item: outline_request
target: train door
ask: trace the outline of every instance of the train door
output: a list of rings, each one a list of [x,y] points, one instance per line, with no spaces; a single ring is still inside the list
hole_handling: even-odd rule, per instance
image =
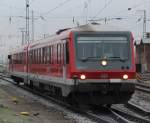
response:
[[[63,56],[62,54],[63,58],[62,61],[63,59],[63,80],[66,80],[67,76],[67,74],[69,63],[69,47],[67,39],[62,41],[63,43]]]

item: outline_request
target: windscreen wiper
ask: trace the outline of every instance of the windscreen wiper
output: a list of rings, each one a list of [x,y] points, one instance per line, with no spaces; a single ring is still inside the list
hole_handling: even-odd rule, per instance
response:
[[[127,60],[125,58],[114,56],[116,57],[108,57],[108,59],[114,59],[122,61],[120,62],[125,62]]]
[[[84,62],[85,62],[89,60],[99,60],[101,58],[99,57],[83,57],[79,59]]]

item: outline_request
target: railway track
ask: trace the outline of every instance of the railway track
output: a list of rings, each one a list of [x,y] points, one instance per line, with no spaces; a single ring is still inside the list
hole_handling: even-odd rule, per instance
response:
[[[138,105],[138,107],[132,103],[128,103],[126,104],[120,104],[112,106],[112,109],[118,113],[125,118],[128,119],[133,122],[140,123],[150,123],[150,116],[149,118],[150,114],[147,112],[146,112],[140,108],[140,110]]]
[[[137,72],[136,77],[138,82],[136,84],[136,90],[143,92],[150,93],[150,73],[144,74],[138,74]]]
[[[141,116],[146,117],[150,116],[150,110],[146,109],[145,109],[142,107],[138,105],[133,103],[130,101],[126,104],[125,103],[125,107],[126,107],[132,110],[137,112],[137,114],[139,114]]]
[[[136,76],[137,80],[140,82],[146,81],[144,82],[149,81],[150,81],[150,73],[146,73],[142,74],[137,73]]]
[[[142,91],[143,92],[150,93],[150,83],[149,85],[147,84],[141,83],[137,83],[136,86],[136,90]]]
[[[129,123],[133,122],[140,123],[150,123],[150,120],[148,119],[146,119],[137,115],[132,114],[123,110],[121,110],[112,106],[112,108],[104,107],[93,108],[89,110],[90,109],[84,109],[72,106],[61,100],[59,100],[49,96],[48,93],[41,93],[35,89],[31,88],[27,88],[29,87],[22,85],[24,84],[19,84],[21,85],[17,85],[19,87],[36,95],[40,96],[40,98],[45,98],[43,99],[49,100],[56,104],[66,108],[69,109],[69,110],[79,114],[80,115],[87,117],[90,119],[91,119],[96,122],[105,123]],[[5,81],[9,82],[14,85],[15,85],[16,87],[16,83],[11,80],[7,75],[0,74],[0,79],[1,79]]]

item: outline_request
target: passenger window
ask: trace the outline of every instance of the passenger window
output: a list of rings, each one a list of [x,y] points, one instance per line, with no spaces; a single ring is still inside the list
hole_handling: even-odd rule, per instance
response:
[[[29,59],[31,64],[33,64],[33,50],[30,51],[30,55]]]
[[[58,64],[61,64],[61,44],[58,44]]]
[[[54,55],[53,46],[52,44],[51,49],[51,64],[53,64],[54,57],[52,56],[54,56],[53,53]]]
[[[44,47],[42,51],[43,58],[42,56],[43,59],[42,63],[45,64],[46,62],[46,47]]]
[[[35,50],[33,50],[33,62],[35,65]]]
[[[48,63],[51,64],[51,46],[49,46],[49,52],[48,56],[49,54],[49,59]]]
[[[69,64],[69,46],[67,41],[66,46],[66,64]]]
[[[42,54],[42,48],[40,48],[40,64],[42,64],[43,54],[42,56],[43,52]]]
[[[57,43],[57,65],[59,63],[58,54],[58,47],[59,49],[58,45],[59,46]]]

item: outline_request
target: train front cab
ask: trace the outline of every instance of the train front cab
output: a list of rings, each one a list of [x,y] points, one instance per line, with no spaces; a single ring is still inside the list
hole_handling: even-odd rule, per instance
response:
[[[134,60],[133,41],[132,34],[129,32],[83,32],[79,33],[75,32],[71,34],[71,40],[69,44],[70,50],[69,54],[70,58],[69,57],[70,65],[70,78],[73,80],[71,93],[70,94],[74,96],[76,100],[84,103],[100,105],[101,104],[105,104],[124,103],[128,101],[131,97],[134,92],[135,88],[135,65]]]

